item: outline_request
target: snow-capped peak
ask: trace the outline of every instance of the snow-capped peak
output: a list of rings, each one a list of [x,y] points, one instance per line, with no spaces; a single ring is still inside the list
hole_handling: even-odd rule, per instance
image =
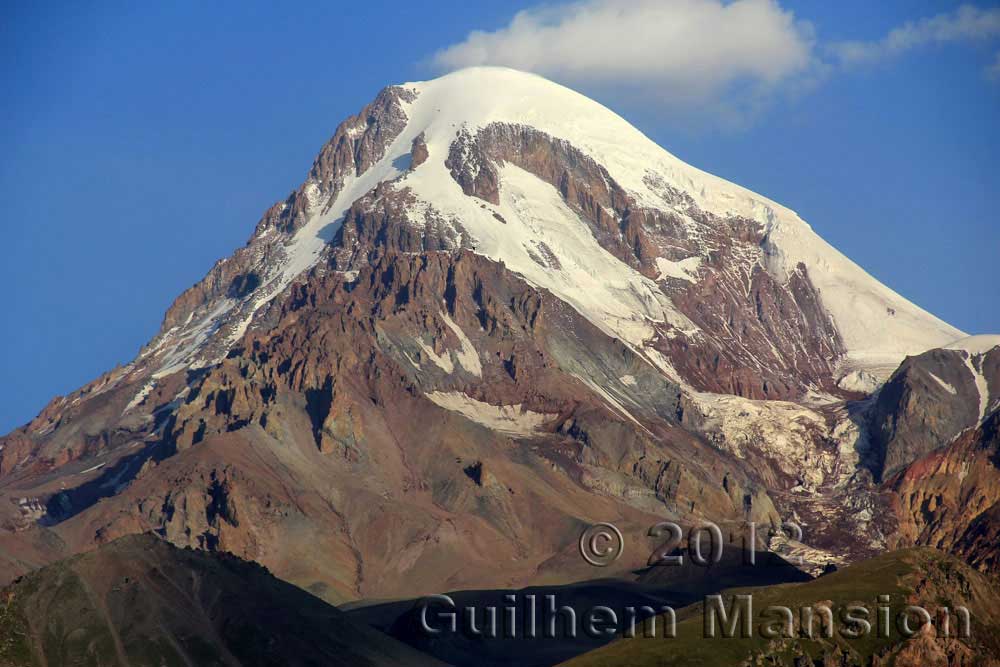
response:
[[[260,253],[262,285],[238,303],[227,295],[202,306],[194,320],[203,331],[220,331],[229,346],[243,333],[257,310],[318,262],[351,206],[380,183],[392,181],[412,196],[411,216],[433,210],[479,253],[502,262],[530,282],[559,296],[604,330],[640,350],[660,325],[692,336],[716,334],[698,330],[656,282],[666,277],[695,283],[708,247],[692,249],[690,257],[657,258],[656,270],[644,274],[606,250],[550,183],[511,164],[500,165],[498,203],[489,206],[465,193],[445,163],[459,135],[472,136],[495,123],[528,128],[565,142],[595,162],[639,207],[670,212],[688,221],[689,205],[717,219],[740,218],[758,222],[765,234],[758,263],[783,283],[803,264],[843,343],[842,374],[861,369],[886,377],[904,356],[945,344],[965,335],[896,294],[824,241],[794,212],[762,196],[693,167],[664,150],[615,113],[587,97],[541,77],[506,68],[475,67],[427,81],[402,84],[394,102],[406,120],[369,165],[338,174],[335,187],[324,190],[318,181],[309,180],[301,190],[308,201],[308,219],[283,241],[281,253]],[[365,141],[365,121],[356,116],[345,130],[341,141]],[[412,169],[410,153],[419,137],[430,157]],[[276,242],[271,228],[261,227],[250,245]],[[682,207],[664,197],[663,187],[686,197]],[[169,335],[203,344],[203,337],[174,332]],[[213,326],[209,319],[232,318],[227,327]],[[189,360],[200,353],[194,347],[180,355]],[[175,366],[179,355],[175,350],[168,355]],[[688,267],[683,273],[662,268]]]
[[[797,264],[804,263],[848,349],[847,369],[874,368],[888,374],[904,356],[935,347],[962,336],[962,332],[921,309],[882,284],[818,236],[795,212],[762,196],[684,163],[609,109],[576,92],[541,77],[506,68],[478,67],[458,71],[436,79],[402,86],[418,94],[408,108],[407,136],[424,132],[431,154],[445,155],[459,128],[480,128],[494,122],[522,124],[567,141],[605,167],[613,178],[646,206],[663,208],[663,199],[649,187],[647,174],[653,172],[673,187],[690,195],[701,209],[723,216],[737,215],[761,222],[767,230],[768,269],[787,277]],[[410,145],[403,136],[398,143],[401,150]],[[447,193],[438,190],[428,193],[436,198]]]

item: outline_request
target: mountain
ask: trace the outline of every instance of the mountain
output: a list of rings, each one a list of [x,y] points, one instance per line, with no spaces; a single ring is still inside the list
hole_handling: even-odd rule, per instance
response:
[[[712,520],[734,539],[755,521],[758,546],[777,549],[815,573],[923,539],[894,475],[955,444],[992,409],[995,357],[988,339],[975,339],[976,352],[929,352],[966,336],[900,297],[824,242],[795,213],[767,199],[682,163],[603,106],[542,78],[506,69],[474,68],[429,81],[388,87],[323,145],[304,183],[265,213],[248,241],[173,302],[159,332],[132,362],[49,404],[32,422],[0,439],[0,574],[6,579],[126,535],[152,531],[176,545],[234,553],[331,602],[404,597],[457,589],[508,589],[592,579],[596,571],[577,553],[581,531],[595,522],[615,522],[630,546],[604,575],[630,577],[656,547],[648,528],[667,517],[689,527]],[[979,539],[948,543],[982,569],[996,568]],[[970,512],[949,519],[951,533],[993,526],[994,514]],[[986,495],[995,460],[983,455],[966,491]],[[955,390],[954,410],[937,410],[945,383]],[[781,527],[789,519],[804,528],[800,536]],[[936,420],[923,434],[920,414]]]
[[[426,657],[365,626],[351,623],[339,610],[290,585],[273,578],[263,567],[228,556],[175,548],[157,537],[142,535],[123,538],[91,552],[42,568],[0,591],[0,665],[59,667],[65,665],[337,665],[356,667],[444,667],[442,663]]]

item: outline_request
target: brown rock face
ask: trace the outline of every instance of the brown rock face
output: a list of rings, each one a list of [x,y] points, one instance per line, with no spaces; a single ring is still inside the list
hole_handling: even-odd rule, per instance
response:
[[[409,168],[411,169],[415,169],[425,162],[429,156],[428,150],[423,133],[421,133],[413,140],[411,148],[411,160]]]
[[[954,552],[982,571],[996,573],[1000,567],[1000,495],[1000,411],[994,413],[977,429],[966,431],[948,446],[937,450],[918,459],[888,481],[887,485],[895,494],[894,509],[899,521],[896,543],[928,545]]]
[[[844,353],[841,340],[833,324],[820,306],[817,294],[804,267],[798,266],[787,285],[782,285],[758,265],[734,274],[727,256],[717,260],[720,271],[679,293],[676,302],[683,312],[704,330],[724,332],[716,336],[687,338],[683,336],[661,339],[657,345],[673,360],[684,377],[703,390],[764,399],[788,399],[800,395],[807,380],[832,391],[831,379],[835,361]]]
[[[351,268],[357,270],[389,254],[452,250],[461,247],[469,247],[469,241],[459,235],[454,226],[432,209],[424,212],[422,220],[408,222],[408,208],[413,202],[413,197],[406,189],[398,190],[387,184],[377,187],[352,205],[329,249],[332,267],[344,270]]]
[[[876,459],[872,463],[874,472],[887,478],[928,453],[947,444],[963,430],[978,425],[980,418],[980,391],[967,362],[968,353],[958,350],[931,350],[915,357],[908,357],[880,391],[871,414],[872,432],[876,447]],[[996,369],[1000,356],[1000,349],[968,362],[980,364],[988,381],[987,385],[1000,383],[1000,370]],[[987,405],[996,393],[984,398]]]
[[[339,189],[343,184],[345,174],[361,175],[383,156],[388,145],[396,138],[406,125],[406,116],[399,102],[414,100],[414,93],[398,87],[389,87],[382,90],[373,102],[363,109],[359,114],[344,121],[338,128],[332,139],[323,147],[310,172],[309,181],[317,184],[321,191],[329,193]]]
[[[4,476],[13,471],[16,465],[25,460],[30,459],[36,448],[34,441],[26,435],[22,433],[14,432],[3,439],[4,449],[0,451],[0,476]]]

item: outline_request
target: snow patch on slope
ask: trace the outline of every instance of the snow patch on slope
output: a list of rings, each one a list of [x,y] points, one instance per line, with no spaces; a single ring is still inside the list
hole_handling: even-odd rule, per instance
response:
[[[456,350],[449,349],[439,356],[430,345],[420,338],[415,339],[415,343],[419,346],[424,355],[433,363],[446,373],[451,374],[455,371],[455,362],[469,373],[478,377],[482,377],[482,368],[478,352],[472,342],[454,320],[446,312],[441,312],[440,317],[459,340],[460,348]],[[406,355],[411,364],[417,368],[421,367]]]
[[[444,355],[438,355],[429,344],[418,338],[415,341],[425,356],[433,363],[446,373],[451,374],[454,370],[454,365],[451,356],[450,351],[446,351]],[[414,365],[419,368],[419,363]]]
[[[130,401],[124,409],[122,415],[127,413],[142,403],[149,396],[155,385],[155,379],[152,379],[144,385]]]
[[[359,176],[348,175],[336,197],[330,201],[323,201],[315,183],[308,184],[304,191],[309,204],[310,217],[285,245],[283,262],[272,271],[264,285],[256,291],[252,304],[247,313],[234,329],[228,340],[229,347],[242,337],[257,311],[288,287],[297,277],[314,266],[319,260],[326,246],[336,235],[350,206],[381,182],[397,178],[401,173],[393,156],[397,157],[403,147],[398,136],[386,152],[386,156]]]
[[[452,319],[447,313],[442,312],[441,315],[446,324],[459,339],[461,346],[460,350],[454,353],[459,364],[468,372],[478,377],[482,377],[482,368],[477,350],[465,333]]]
[[[989,397],[989,392],[988,383],[985,377],[974,361],[977,359],[982,364],[982,355],[975,355],[963,350],[964,361],[972,376],[979,395],[979,409],[977,423],[981,422],[986,416],[988,411]]]
[[[660,257],[656,259],[656,267],[660,273],[657,280],[661,280],[667,277],[671,277],[681,279],[693,283],[697,281],[697,272],[701,262],[701,257],[691,257],[678,261],[673,261]]]
[[[972,374],[976,386],[979,394],[979,423],[989,414],[989,401],[990,397],[988,382],[982,370],[982,366],[985,360],[985,355],[1000,345],[1000,335],[974,335],[957,340],[945,345],[944,349],[962,351],[966,366]]]
[[[946,382],[933,373],[928,371],[929,375],[944,389],[948,392],[953,395],[957,395],[957,390],[950,384]]]
[[[460,222],[461,228],[474,239],[475,252],[499,261],[537,287],[545,288],[569,304],[608,334],[638,347],[654,333],[650,322],[666,322],[693,332],[696,326],[675,309],[656,284],[613,256],[598,243],[587,224],[567,205],[554,187],[530,173],[508,163],[500,170],[501,200],[498,208],[482,208],[479,200],[466,196],[440,160],[428,160],[401,182],[416,195],[434,204],[446,215]],[[450,133],[443,137],[425,131],[425,137],[432,155],[445,155],[453,137]],[[555,266],[543,266],[536,261],[535,244],[544,243],[556,261]],[[492,215],[498,211],[507,224],[500,222]]]
[[[188,328],[194,314],[190,315],[186,324],[168,332],[156,347],[148,351],[144,356],[165,348],[170,350],[161,361],[158,370],[151,375],[154,379],[166,376],[187,368],[195,368],[205,365],[207,361],[199,359],[199,354],[203,347],[222,325],[222,317],[233,309],[236,304],[234,300],[227,298],[219,303],[209,312],[200,318],[193,327]]]
[[[434,391],[424,395],[440,407],[460,414],[470,420],[493,430],[511,435],[526,436],[537,435],[536,431],[549,419],[554,416],[522,409],[521,404],[495,406],[472,398],[463,393]]]

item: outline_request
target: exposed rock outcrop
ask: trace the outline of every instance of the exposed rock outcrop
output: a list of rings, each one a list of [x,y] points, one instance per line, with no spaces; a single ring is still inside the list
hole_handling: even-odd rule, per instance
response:
[[[983,417],[983,406],[991,405],[999,395],[989,387],[1000,386],[1000,348],[986,354],[972,355],[963,350],[935,349],[905,360],[879,392],[871,411],[870,419],[875,458],[871,463],[876,474],[888,478],[925,454],[949,444],[962,430],[978,426]]]
[[[954,552],[982,571],[996,573],[1000,570],[1000,493],[1000,410],[987,418],[979,428],[968,430],[947,446],[920,457],[887,482],[895,495],[894,508],[899,520],[896,544],[923,544]]]

